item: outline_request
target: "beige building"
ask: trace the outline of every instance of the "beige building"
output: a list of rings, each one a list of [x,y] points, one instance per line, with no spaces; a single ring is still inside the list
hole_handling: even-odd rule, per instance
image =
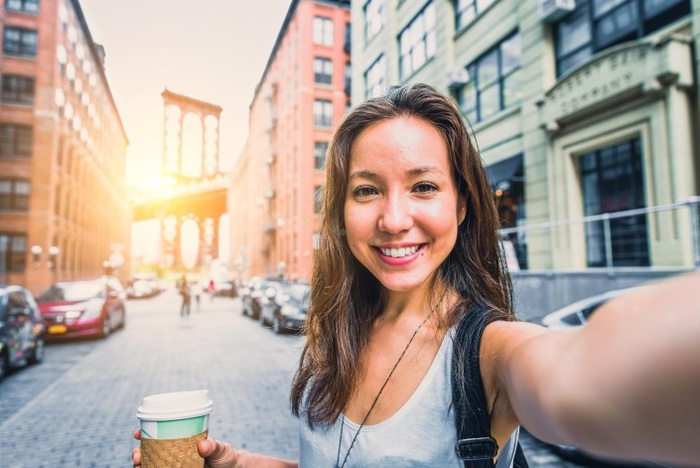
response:
[[[501,211],[503,224],[521,268],[569,270],[603,267],[688,267],[699,263],[697,247],[697,197],[700,185],[698,86],[699,59],[692,51],[700,46],[700,0],[401,0],[353,0],[352,5],[352,103],[382,92],[390,84],[425,81],[453,95],[474,130]],[[604,214],[638,209],[624,219]]]

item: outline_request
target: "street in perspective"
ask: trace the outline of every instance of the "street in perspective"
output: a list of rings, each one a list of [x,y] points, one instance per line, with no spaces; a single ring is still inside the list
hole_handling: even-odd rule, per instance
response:
[[[198,307],[194,300],[190,315],[182,318],[179,313],[181,299],[172,285],[157,297],[128,301],[125,327],[103,339],[79,339],[47,344],[44,362],[11,372],[0,384],[0,465],[4,468],[45,468],[70,466],[131,467],[131,451],[139,445],[132,435],[138,427],[136,412],[144,397],[154,393],[206,389],[214,403],[209,426],[209,436],[226,441],[239,448],[289,459],[298,458],[298,421],[291,415],[289,404],[290,385],[304,340],[304,336],[293,332],[277,334],[269,327],[242,314],[240,298],[203,296]],[[521,440],[531,467],[575,467],[579,465],[562,461],[540,442],[524,433]]]
[[[256,2],[165,0],[4,0],[0,14],[0,468],[131,467],[138,409],[149,394],[206,390],[213,403],[207,434],[241,449],[285,459],[300,458],[299,421],[291,415],[290,392],[306,338],[303,331],[314,285],[312,342],[319,370],[338,379],[327,399],[350,408],[362,385],[369,389],[394,345],[418,300],[430,311],[404,346],[408,354],[448,302],[496,307],[524,321],[575,334],[610,301],[668,277],[700,271],[700,0],[267,0]],[[584,412],[544,411],[536,413],[589,428],[581,414],[605,416],[603,426],[657,453],[657,446],[629,436],[638,428],[652,428],[654,440],[674,441],[678,418],[689,415],[696,392],[677,380],[655,375],[632,388],[650,397],[645,407],[662,408],[674,425],[668,431],[637,406],[648,424],[615,425],[610,411],[589,411],[631,365],[597,372],[624,353],[655,371],[644,351],[677,363],[696,354],[694,344],[664,356],[642,339],[625,342],[618,328],[567,360],[571,340],[544,359],[525,353],[519,376],[533,364],[549,377],[527,380],[544,402],[590,389]],[[522,428],[519,440],[531,468],[658,467],[657,462],[604,462],[577,447],[547,444]],[[367,99],[381,107],[401,95],[407,104],[438,100],[453,117],[451,125],[429,125],[432,112],[404,111],[363,128],[353,126]],[[391,370],[373,401],[389,400],[403,373]],[[446,285],[446,303],[429,304],[422,285]],[[514,403],[522,394],[493,385],[488,401]],[[696,331],[683,320],[666,320],[676,311],[656,306],[656,320]],[[654,321],[643,336],[681,342],[677,333],[660,334]],[[673,397],[662,403],[651,381],[671,384]],[[356,398],[368,424],[382,415]],[[343,352],[365,339],[355,361]],[[341,436],[330,445],[340,464]],[[637,316],[631,316],[622,329],[636,331]],[[578,372],[585,363],[604,379]],[[318,373],[299,380],[321,384]],[[582,446],[601,446],[571,435]],[[495,409],[494,421],[511,413]],[[460,132],[437,136],[452,125]]]

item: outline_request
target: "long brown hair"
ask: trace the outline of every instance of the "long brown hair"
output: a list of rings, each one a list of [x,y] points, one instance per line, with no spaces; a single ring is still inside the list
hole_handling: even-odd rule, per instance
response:
[[[461,305],[485,307],[501,318],[512,320],[511,302],[512,288],[500,251],[498,234],[499,222],[492,194],[478,150],[470,137],[465,121],[451,99],[425,84],[411,84],[391,88],[385,96],[367,100],[348,112],[336,130],[328,149],[326,163],[326,177],[320,227],[320,246],[314,258],[311,292],[311,305],[306,322],[306,342],[291,391],[292,413],[298,417],[303,413],[309,426],[333,423],[345,407],[354,389],[360,355],[369,338],[373,322],[383,309],[384,302],[379,281],[354,258],[344,237],[344,209],[352,144],[362,131],[378,122],[403,116],[418,117],[433,125],[442,135],[446,144],[459,195],[466,200],[466,218],[459,226],[456,244],[438,270],[439,282],[456,291],[461,299]],[[468,307],[454,307],[446,316],[447,326],[457,323]]]

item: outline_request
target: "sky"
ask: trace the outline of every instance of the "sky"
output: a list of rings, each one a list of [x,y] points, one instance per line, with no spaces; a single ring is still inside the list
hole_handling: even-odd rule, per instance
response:
[[[161,94],[166,88],[170,91],[221,106],[223,110],[220,119],[220,160],[223,169],[229,169],[245,144],[248,131],[248,109],[290,4],[292,0],[118,0],[80,0],[93,40],[106,49],[105,68],[108,81],[130,143],[127,152],[127,186],[146,188],[157,186],[161,167],[164,105]]]

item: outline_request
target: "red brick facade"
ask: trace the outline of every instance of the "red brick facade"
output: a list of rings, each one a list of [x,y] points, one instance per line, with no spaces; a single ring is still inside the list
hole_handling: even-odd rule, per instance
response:
[[[330,140],[334,128],[345,112],[349,102],[349,86],[345,79],[349,75],[350,55],[348,30],[350,22],[349,1],[318,1],[303,0],[292,2],[250,107],[248,139],[232,173],[229,207],[231,214],[231,262],[240,277],[283,274],[289,278],[310,279],[314,249],[314,238],[319,222],[314,205],[315,191],[324,184],[324,169],[315,167],[315,146]]]
[[[125,198],[125,153],[128,141],[103,70],[104,51],[92,38],[77,0],[12,0],[0,6],[0,23],[3,29],[3,49],[0,58],[0,78],[4,86],[0,102],[0,123],[2,127],[0,155],[0,185],[11,186],[9,192],[0,190],[0,233],[9,243],[0,256],[0,282],[24,284],[36,294],[57,279],[97,275],[103,272],[104,262],[117,251],[128,259],[131,214]],[[12,202],[24,195],[27,182],[29,187],[28,204]],[[52,246],[59,249],[52,266],[49,251]],[[128,263],[116,271],[125,278],[128,273]],[[19,91],[15,76],[24,84],[34,84]],[[32,254],[33,245],[42,250],[38,257]],[[25,152],[27,141],[31,147]]]

